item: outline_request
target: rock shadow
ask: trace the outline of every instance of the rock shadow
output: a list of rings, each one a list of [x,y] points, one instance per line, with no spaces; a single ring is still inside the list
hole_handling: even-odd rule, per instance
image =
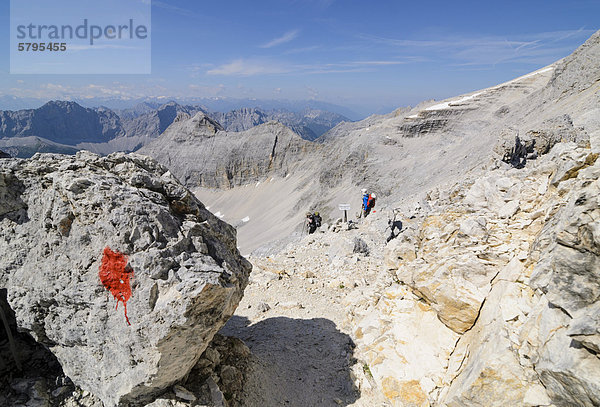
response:
[[[53,399],[56,404],[65,397],[71,394],[75,388],[70,380],[64,376],[61,366],[55,356],[44,346],[38,343],[27,333],[18,331],[14,312],[10,307],[7,300],[7,290],[3,288],[0,291],[0,352],[0,406],[37,405],[50,405],[50,394],[54,393]]]
[[[0,173],[0,221],[6,218],[18,224],[22,224],[28,222],[27,206],[21,198],[21,196],[25,189],[23,182],[11,174],[9,173]]]
[[[252,370],[248,373],[244,387],[246,398],[245,406],[299,406],[330,406],[349,405],[358,399],[359,395],[351,377],[351,368],[355,361],[353,356],[355,344],[349,336],[338,330],[334,322],[325,318],[299,319],[280,317],[268,318],[253,324],[245,317],[233,316],[219,333],[224,335],[237,337],[245,342],[257,360]]]

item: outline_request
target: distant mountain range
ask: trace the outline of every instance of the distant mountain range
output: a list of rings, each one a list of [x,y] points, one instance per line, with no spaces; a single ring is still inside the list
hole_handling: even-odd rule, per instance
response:
[[[245,108],[255,108],[263,111],[278,110],[283,110],[298,113],[308,109],[313,110],[323,110],[339,114],[353,120],[359,120],[373,113],[383,113],[381,112],[358,112],[347,107],[325,102],[313,100],[292,100],[247,98],[243,99],[224,97],[205,98],[195,97],[174,97],[164,98],[155,98],[122,99],[116,98],[74,98],[68,100],[75,102],[84,107],[91,108],[103,106],[114,111],[133,111],[145,106],[153,110],[171,101],[183,106],[200,106],[204,111],[223,112]],[[23,98],[10,95],[1,95],[0,100],[0,110],[9,110],[13,111],[27,109],[35,109],[45,104],[49,100],[36,98]],[[386,113],[394,109],[388,108]]]
[[[0,111],[0,147],[14,157],[29,157],[37,152],[73,153],[81,149],[87,149],[104,155],[116,151],[134,151],[161,135],[175,120],[178,115],[186,114],[192,117],[197,113],[201,112],[217,122],[230,132],[243,131],[274,120],[287,126],[306,140],[314,140],[341,122],[350,120],[339,114],[322,110],[306,108],[299,112],[284,110],[263,110],[256,108],[243,108],[226,112],[210,112],[205,106],[195,105],[181,105],[175,102],[170,102],[162,105],[147,101],[126,109],[114,110],[105,107],[87,108],[73,101],[51,101],[36,109],[29,109],[14,111]]]

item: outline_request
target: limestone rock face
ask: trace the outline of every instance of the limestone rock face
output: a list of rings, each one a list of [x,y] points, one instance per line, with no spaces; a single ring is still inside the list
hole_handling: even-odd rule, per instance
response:
[[[598,380],[600,376],[600,361],[596,356],[600,350],[600,259],[600,215],[599,184],[600,165],[596,164],[578,169],[578,177],[564,182],[570,184],[566,203],[545,226],[534,245],[533,256],[536,261],[531,278],[531,285],[545,293],[548,304],[539,314],[546,325],[553,326],[553,330],[542,330],[546,337],[538,343],[539,371],[543,382],[553,397],[564,402],[591,406],[600,404],[600,386]],[[588,163],[594,164],[597,156],[587,159]],[[585,366],[585,374],[581,374],[581,366]]]
[[[379,324],[369,323],[369,316],[359,323],[385,338],[403,326],[419,327],[428,318],[419,316],[419,324],[393,322],[402,312],[402,304],[413,295],[425,301],[446,327],[430,325],[428,338],[419,340],[423,347],[432,346],[426,341],[443,336],[448,341],[444,346],[437,342],[429,353],[441,356],[437,368],[415,375],[424,403],[415,405],[413,392],[389,392],[383,380],[399,389],[411,366],[420,366],[416,361],[410,364],[397,362],[395,354],[405,345],[396,345],[393,353],[383,352],[385,341],[381,345],[365,336],[357,341],[359,349],[380,349],[379,358],[365,358],[384,395],[398,405],[483,406],[546,406],[599,406],[600,350],[599,288],[599,245],[597,221],[600,217],[599,189],[600,161],[592,149],[570,142],[556,144],[549,153],[519,170],[504,165],[460,182],[448,188],[431,191],[428,195],[428,209],[418,221],[418,238],[399,239],[386,247],[386,266],[410,292],[394,302],[388,291],[381,295],[377,312]],[[423,304],[415,303],[410,313],[423,308]],[[420,362],[427,366],[430,359],[421,356]]]
[[[16,315],[19,328],[28,332],[56,355],[65,372],[77,385],[99,397],[106,406],[147,400],[185,375],[194,365],[213,336],[233,313],[247,283],[251,265],[237,252],[235,230],[215,217],[162,166],[146,156],[117,154],[102,158],[87,152],[80,152],[75,156],[37,155],[28,160],[1,160],[0,168],[0,286],[7,288],[9,302]],[[116,280],[112,280],[112,293],[105,288],[99,274],[106,248],[126,256]]]
[[[270,122],[239,133],[226,133],[218,123],[202,113],[198,113],[193,117],[183,115],[179,116],[163,135],[141,149],[140,153],[148,154],[170,168],[177,177],[187,185],[214,188],[229,188],[263,180],[266,176],[275,174],[286,176],[297,161],[308,151],[316,151],[317,146],[302,139],[290,129],[279,123]]]
[[[365,316],[354,331],[354,335],[359,341],[362,360],[368,365],[369,371],[386,398],[396,406],[429,406],[430,393],[443,386],[448,362],[459,336],[442,324],[430,306],[422,302],[404,286],[395,286],[386,288],[377,304],[368,309]]]

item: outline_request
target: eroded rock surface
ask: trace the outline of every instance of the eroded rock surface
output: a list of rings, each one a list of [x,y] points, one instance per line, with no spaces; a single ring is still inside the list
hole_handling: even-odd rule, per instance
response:
[[[37,155],[28,160],[4,160],[0,162],[0,286],[8,289],[8,301],[15,314],[19,329],[27,332],[55,354],[65,373],[75,384],[99,397],[106,406],[146,401],[187,374],[198,360],[213,336],[233,313],[243,294],[252,266],[238,254],[234,229],[214,216],[162,166],[146,156],[117,154],[104,157],[82,152],[75,156]],[[100,282],[99,269],[105,247],[126,255],[131,279],[131,297],[126,303],[129,326],[125,317],[123,306]]]

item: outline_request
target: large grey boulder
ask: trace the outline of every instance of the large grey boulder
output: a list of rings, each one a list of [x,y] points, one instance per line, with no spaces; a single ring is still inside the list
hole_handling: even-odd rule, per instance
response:
[[[75,384],[99,397],[107,407],[145,402],[187,374],[199,358],[213,336],[234,312],[246,286],[251,266],[237,251],[235,229],[214,216],[162,166],[146,156],[115,154],[105,157],[81,151],[76,156],[38,155],[29,160],[0,160],[0,287],[7,288],[9,302],[16,315],[18,326],[52,351]],[[107,275],[100,276],[101,266]]]

